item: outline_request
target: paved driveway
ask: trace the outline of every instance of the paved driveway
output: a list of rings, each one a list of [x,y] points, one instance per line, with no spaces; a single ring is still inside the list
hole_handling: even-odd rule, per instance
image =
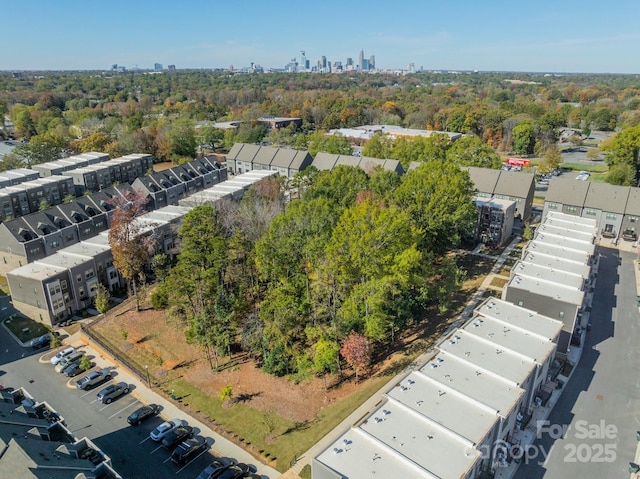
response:
[[[640,351],[640,317],[636,303],[636,281],[633,269],[634,254],[601,247],[601,258],[598,277],[593,299],[591,317],[592,329],[587,335],[582,359],[550,416],[547,430],[535,444],[539,457],[521,465],[515,475],[516,479],[613,478],[629,477],[628,464],[634,458],[637,444],[635,431],[640,430]],[[548,454],[546,460],[539,460]]]

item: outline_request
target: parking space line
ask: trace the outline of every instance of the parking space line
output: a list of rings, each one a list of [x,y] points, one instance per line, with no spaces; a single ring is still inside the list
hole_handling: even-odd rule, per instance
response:
[[[152,454],[159,450],[159,449],[163,448],[163,446],[161,443],[160,445],[151,451],[150,454]]]
[[[208,452],[209,452],[209,448],[205,448],[200,454],[191,460],[189,461],[181,468],[176,472],[176,476],[179,473],[193,462],[199,458],[199,457]]]
[[[170,455],[164,462],[163,460],[163,464],[168,462],[169,460],[170,462]]]
[[[108,404],[107,404],[103,407],[98,410],[101,411],[102,411],[107,408],[112,404],[114,403],[110,403]]]
[[[147,441],[150,440],[150,437],[148,436],[138,444],[142,444]]]
[[[128,408],[132,406],[137,404],[139,402],[136,398],[136,400],[132,402],[128,405],[122,408],[122,409],[110,416],[109,415],[109,419],[113,419],[112,418]]]

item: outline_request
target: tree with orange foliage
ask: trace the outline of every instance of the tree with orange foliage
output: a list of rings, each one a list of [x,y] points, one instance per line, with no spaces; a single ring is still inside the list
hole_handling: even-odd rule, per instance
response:
[[[144,281],[144,268],[153,254],[155,247],[155,239],[153,234],[147,234],[138,218],[145,212],[145,208],[148,198],[137,192],[127,192],[121,197],[115,197],[110,201],[114,208],[108,237],[112,252],[114,265],[122,277],[127,280],[129,292],[133,292],[136,302],[136,310],[140,311],[140,300],[138,295],[137,280]]]
[[[358,372],[369,365],[371,361],[371,353],[368,339],[364,336],[354,331],[352,331],[343,341],[340,353],[354,370],[356,383],[358,382]]]

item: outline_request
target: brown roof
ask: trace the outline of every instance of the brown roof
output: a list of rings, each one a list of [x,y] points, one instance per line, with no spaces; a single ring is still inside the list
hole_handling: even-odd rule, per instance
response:
[[[499,170],[499,177],[493,194],[502,195],[506,195],[512,197],[520,197],[525,198],[528,196],[529,192],[534,186],[534,174],[532,173],[507,171]]]

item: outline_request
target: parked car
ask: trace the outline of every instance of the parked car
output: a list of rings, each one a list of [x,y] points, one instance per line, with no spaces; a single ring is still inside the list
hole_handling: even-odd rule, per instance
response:
[[[164,422],[155,428],[150,434],[151,439],[157,442],[161,441],[169,432],[179,427],[186,425],[186,422],[180,419],[172,419],[174,420]]]
[[[189,426],[182,426],[173,430],[166,434],[162,441],[162,445],[167,449],[172,449],[182,442],[193,437],[194,432],[193,427]]]
[[[217,479],[237,479],[241,478],[246,474],[243,470],[236,465],[232,465],[225,469],[224,469],[220,475],[215,478]]]
[[[75,353],[75,348],[71,347],[69,347],[60,351],[53,357],[52,357],[50,361],[52,365],[56,365],[65,357],[71,354]]]
[[[129,385],[123,381],[118,383],[109,385],[100,391],[97,395],[97,400],[103,403],[109,404],[115,399],[129,392]]]
[[[87,390],[108,380],[111,379],[111,373],[110,369],[107,368],[99,370],[90,372],[85,376],[77,381],[76,382],[77,388],[83,390]]]
[[[226,469],[236,463],[235,460],[227,458],[217,458],[197,476],[197,479],[214,479],[218,478],[221,473]]]
[[[75,362],[70,364],[63,370],[63,374],[67,377],[74,377],[84,372],[84,368],[83,370],[79,362]]]
[[[46,347],[51,343],[52,335],[59,336],[59,332],[51,332],[53,333],[48,333],[32,340],[29,345],[34,349],[40,349]]]
[[[56,372],[61,373],[70,365],[80,361],[84,355],[84,352],[78,351],[73,353],[66,356],[59,361],[54,368]]]
[[[204,451],[208,446],[206,440],[203,438],[191,438],[181,443],[171,454],[171,460],[175,463],[181,466],[189,462],[196,457],[199,453]]]
[[[128,416],[127,421],[130,425],[136,425],[151,417],[156,415],[159,412],[160,408],[157,404],[150,404],[141,407]]]

